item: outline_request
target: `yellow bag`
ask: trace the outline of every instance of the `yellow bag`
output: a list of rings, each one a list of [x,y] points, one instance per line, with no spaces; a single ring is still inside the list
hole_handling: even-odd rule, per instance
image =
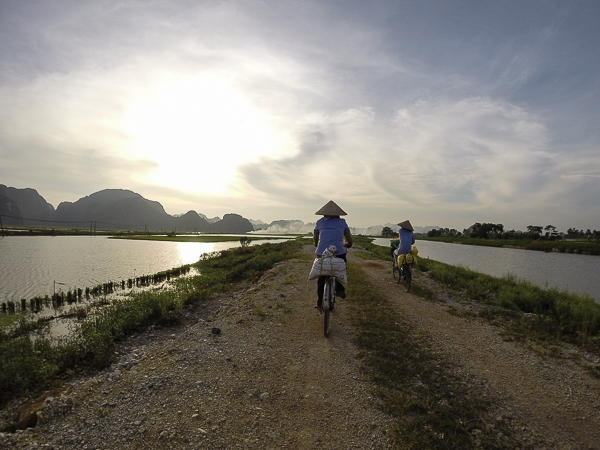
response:
[[[399,254],[398,257],[398,267],[401,267],[404,262],[411,264],[415,263],[418,264],[416,256],[418,253],[418,249],[414,246],[408,254]]]

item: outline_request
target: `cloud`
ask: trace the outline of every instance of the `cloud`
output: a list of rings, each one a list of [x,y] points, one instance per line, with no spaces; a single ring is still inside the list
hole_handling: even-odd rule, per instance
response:
[[[483,98],[469,98],[453,102],[420,102],[399,111],[392,117],[378,119],[373,109],[368,107],[343,111],[331,116],[315,117],[298,136],[300,153],[290,158],[270,160],[266,158],[244,166],[240,171],[252,186],[263,192],[274,192],[285,197],[293,192],[327,193],[339,190],[342,196],[355,202],[394,202],[427,208],[440,203],[449,208],[485,208],[491,205],[512,204],[517,196],[527,198],[542,190],[552,180],[547,174],[551,161],[545,149],[547,139],[545,126],[520,108]]]
[[[193,209],[211,216],[235,211],[257,219],[314,219],[312,212],[332,198],[354,213],[354,225],[393,222],[397,215],[418,223],[462,228],[475,221],[523,221],[522,217],[541,218],[576,215],[592,223],[570,225],[593,228],[600,215],[594,202],[598,194],[598,100],[600,35],[594,20],[597,4],[550,2],[545,7],[487,2],[475,6],[468,2],[349,2],[202,1],[149,2],[140,0],[83,2],[63,1],[4,2],[0,8],[0,174],[3,184],[34,187],[53,199],[70,200],[110,186],[130,189],[162,202],[169,213]]]

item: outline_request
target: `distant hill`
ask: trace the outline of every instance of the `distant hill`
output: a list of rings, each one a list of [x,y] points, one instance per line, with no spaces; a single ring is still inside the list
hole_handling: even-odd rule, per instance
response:
[[[315,222],[304,223],[303,221],[297,220],[277,220],[266,226],[263,225],[261,228],[257,228],[255,223],[255,233],[260,234],[309,234],[313,232],[315,226]],[[388,227],[395,231],[399,228],[397,224],[387,223],[385,225],[376,225],[366,228],[352,227],[349,221],[349,227],[353,235],[376,236],[380,236],[384,226]],[[415,226],[415,233],[425,233],[434,228],[440,228],[431,226],[423,227]]]
[[[217,218],[207,220],[205,216],[192,211],[176,217],[168,214],[159,202],[149,200],[132,191],[119,189],[109,189],[97,192],[73,202],[63,202],[55,209],[33,189],[17,189],[0,185],[0,213],[3,217],[3,224],[54,227],[89,228],[93,226],[99,229],[150,231],[203,232],[244,233],[254,230],[252,224],[246,219],[236,214],[226,214],[222,220]]]
[[[0,194],[0,219],[3,226],[6,225],[20,226],[24,225],[24,221],[19,207],[17,203],[6,195]]]
[[[24,218],[41,220],[50,219],[55,211],[54,207],[50,204],[34,189],[29,188],[21,189],[10,187],[0,184],[0,214],[14,217],[6,217],[3,221],[5,220],[7,225],[25,225]]]
[[[115,230],[192,232],[205,233],[241,233],[254,232],[258,234],[310,234],[314,230],[315,222],[304,223],[300,220],[277,220],[268,224],[258,220],[250,220],[233,213],[224,215],[222,219],[215,217],[211,219],[204,215],[192,210],[180,215],[169,215],[159,202],[149,200],[132,191],[120,189],[108,189],[97,192],[73,202],[61,202],[55,210],[36,190],[30,188],[20,189],[0,184],[0,213],[3,225],[60,227],[75,228],[90,228]],[[372,236],[380,235],[383,227],[387,226],[397,232],[398,225],[390,223],[363,228],[353,227],[349,221],[351,233]],[[431,226],[423,227],[415,226],[415,233],[424,233],[436,227]]]
[[[256,220],[250,219],[249,220],[253,226],[253,227],[255,231],[262,230],[266,230],[269,226],[270,225],[260,220]]]

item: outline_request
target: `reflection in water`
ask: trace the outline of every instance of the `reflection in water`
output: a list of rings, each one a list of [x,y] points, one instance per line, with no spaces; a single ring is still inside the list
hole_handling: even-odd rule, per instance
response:
[[[145,275],[149,275],[184,265],[197,262],[202,254],[240,246],[239,241],[211,243],[189,242],[116,240],[101,236],[38,236],[34,237],[22,236],[0,237],[0,302],[14,301],[52,294],[55,281],[63,284],[55,287],[64,291],[94,286],[111,281],[116,282]],[[251,245],[276,241],[270,240],[253,241]]]
[[[74,291],[79,288],[83,290],[108,282],[118,283],[139,277],[151,275],[181,266],[197,262],[205,254],[241,246],[239,241],[211,243],[199,242],[141,241],[125,240],[115,240],[104,237],[82,236],[77,237],[71,236],[13,236],[0,238],[0,303],[11,301],[19,303],[22,298],[29,299],[36,297],[52,296],[54,289],[58,292]],[[67,315],[82,307],[82,304],[74,303],[55,310],[51,307],[43,309],[37,317]],[[52,321],[51,335],[60,336],[68,334],[73,322],[65,318]],[[129,294],[130,289],[122,290],[118,289],[109,297],[117,299]],[[253,241],[250,245],[259,245],[266,242],[281,242],[281,240],[266,239],[261,241]],[[144,288],[137,286],[132,291],[137,292]],[[194,269],[190,274],[198,274]],[[91,302],[99,300],[92,297]]]

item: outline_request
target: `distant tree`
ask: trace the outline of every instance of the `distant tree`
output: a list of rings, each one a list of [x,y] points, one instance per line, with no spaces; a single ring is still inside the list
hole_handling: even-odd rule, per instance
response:
[[[572,239],[582,239],[586,237],[586,233],[582,230],[580,230],[576,228],[569,228],[567,232],[566,237]]]
[[[462,232],[460,232],[455,229],[443,228],[439,228],[441,229],[434,229],[430,230],[427,234],[428,237],[451,237],[460,236]]]
[[[242,247],[248,247],[250,244],[251,240],[249,237],[245,236],[244,236],[240,238],[240,243]]]
[[[555,226],[551,225],[546,225],[548,226],[544,227],[545,235],[546,239],[550,240],[554,240],[560,237],[558,231]]]
[[[468,232],[470,237],[475,238],[480,238],[484,239],[493,238],[498,238],[502,234],[504,230],[504,226],[502,224],[484,223],[475,223],[464,232]]]
[[[381,232],[381,236],[384,237],[395,237],[397,233],[389,227],[388,226],[384,226]]]
[[[528,225],[527,228],[529,236],[533,239],[537,239],[541,236],[543,229],[543,227],[539,226]]]

